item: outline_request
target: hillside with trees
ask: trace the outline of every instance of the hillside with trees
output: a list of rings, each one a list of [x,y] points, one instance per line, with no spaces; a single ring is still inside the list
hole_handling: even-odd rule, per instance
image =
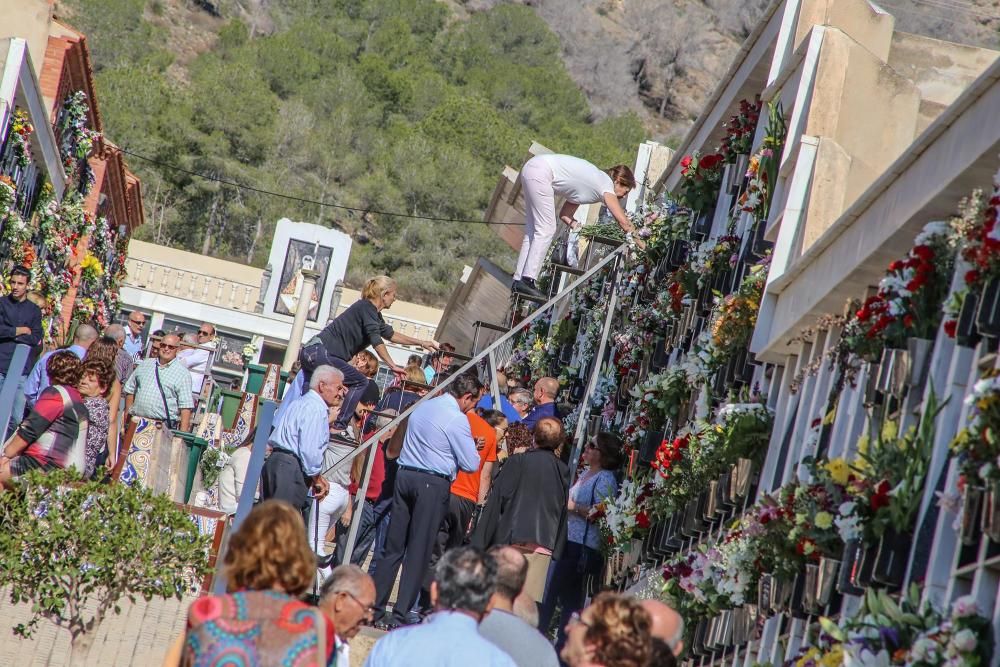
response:
[[[370,212],[378,211],[479,222],[504,164],[519,165],[531,140],[607,165],[634,160],[635,145],[649,137],[673,144],[684,132],[769,1],[765,0],[573,0],[570,12],[566,0],[280,0],[57,0],[57,14],[88,35],[108,138],[134,153],[128,163],[143,178],[147,220],[139,238],[263,266],[276,220],[283,217],[341,228],[356,240],[347,275],[352,286],[374,271],[397,276],[404,298],[442,305],[465,265],[484,255],[511,269],[513,254],[484,224],[429,221]],[[891,0],[900,29],[988,46],[996,41],[1000,0],[960,0],[962,8],[944,17],[922,5],[932,0]],[[189,172],[300,198],[353,207],[370,213],[320,206],[229,187]]]
[[[139,237],[207,254],[263,265],[276,219],[284,217],[327,225],[350,233],[355,241],[347,282],[354,284],[375,271],[398,278],[404,298],[441,305],[455,284],[463,266],[482,254],[510,267],[513,253],[483,224],[423,220],[316,206],[233,188],[186,173],[195,172],[288,195],[358,208],[433,217],[480,220],[504,163],[519,164],[532,139],[555,150],[573,152],[602,165],[633,160],[635,146],[645,135],[635,114],[614,115],[592,123],[589,103],[562,66],[558,39],[530,8],[504,4],[457,22],[447,5],[429,0],[283,0],[268,11],[266,25],[246,20],[230,3],[220,3],[218,18],[193,3],[137,0],[69,0],[59,4],[60,15],[86,33],[92,46],[105,129],[112,141],[155,162],[128,157],[144,183],[147,223]]]

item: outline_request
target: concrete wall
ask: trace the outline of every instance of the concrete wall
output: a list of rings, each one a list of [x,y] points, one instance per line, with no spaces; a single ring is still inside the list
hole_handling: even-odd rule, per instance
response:
[[[52,8],[49,0],[0,0],[0,38],[9,37],[21,37],[29,43],[29,50],[36,77],[40,77],[41,71],[45,58],[45,52],[48,41]]]
[[[921,100],[917,129],[918,135],[979,76],[1000,56],[1000,52],[972,46],[952,43],[913,34],[898,32],[893,34],[888,61],[889,66],[913,82],[920,92]]]
[[[801,0],[795,35],[795,45],[796,49],[807,39],[813,27],[819,25],[837,28],[849,35],[857,42],[883,61],[888,58],[895,21],[894,17],[882,10],[874,8],[867,0]]]

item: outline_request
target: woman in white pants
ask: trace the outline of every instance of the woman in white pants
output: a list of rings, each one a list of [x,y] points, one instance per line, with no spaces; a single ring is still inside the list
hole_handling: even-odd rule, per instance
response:
[[[559,219],[569,226],[574,226],[573,215],[579,205],[603,202],[621,227],[628,235],[634,228],[619,201],[635,187],[635,179],[630,169],[624,165],[618,165],[605,171],[582,159],[567,155],[543,154],[527,160],[520,173],[521,185],[525,203],[525,235],[516,267],[512,289],[517,292],[537,297],[545,297],[534,284],[557,228],[555,202],[557,197],[566,200],[559,212]]]

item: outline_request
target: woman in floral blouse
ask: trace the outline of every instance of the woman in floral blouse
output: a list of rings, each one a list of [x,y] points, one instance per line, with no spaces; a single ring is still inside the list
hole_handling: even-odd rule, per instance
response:
[[[113,366],[104,361],[88,360],[83,363],[82,374],[78,387],[88,414],[88,424],[85,457],[84,477],[88,479],[94,477],[98,461],[106,459],[110,421],[110,410],[107,398],[115,378]]]

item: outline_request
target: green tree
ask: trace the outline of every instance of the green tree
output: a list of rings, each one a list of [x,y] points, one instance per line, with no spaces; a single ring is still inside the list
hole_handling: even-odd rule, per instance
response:
[[[166,497],[137,486],[83,482],[73,469],[49,473],[33,472],[17,480],[14,488],[0,494],[0,569],[12,603],[28,602],[33,606],[30,622],[13,628],[18,635],[30,636],[44,618],[69,633],[71,640],[71,664],[82,664],[93,640],[95,630],[109,613],[119,613],[121,599],[180,598],[193,591],[207,573],[207,537],[201,536],[193,520]]]

